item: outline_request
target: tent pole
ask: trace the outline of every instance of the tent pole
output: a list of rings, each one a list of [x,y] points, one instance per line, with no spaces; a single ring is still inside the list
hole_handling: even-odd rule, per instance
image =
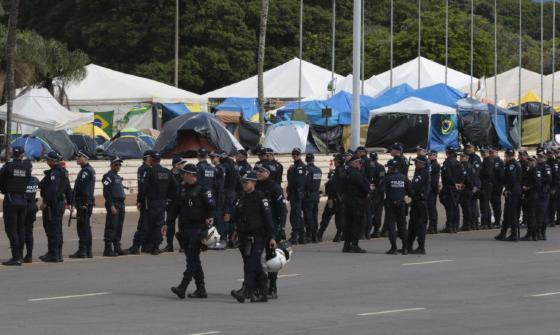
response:
[[[390,0],[390,88],[394,87],[393,86],[393,54],[394,34],[394,0]]]
[[[353,17],[353,81],[352,104],[351,131],[351,146],[354,151],[359,146],[360,138],[360,96],[359,92],[360,88],[360,79],[361,49],[360,45],[361,39],[361,0],[354,0]]]
[[[474,0],[471,0],[471,20],[470,25],[471,23],[470,30],[470,91],[471,97],[473,94],[473,60],[474,56],[473,52],[474,46]]]
[[[543,91],[544,73],[543,75],[544,67],[544,46],[543,42],[544,32],[543,22],[544,10],[544,1],[541,1],[540,8],[540,77],[541,81],[540,86],[541,91],[540,98],[541,102],[540,103],[540,123],[541,129],[540,127],[541,133],[540,141],[541,147],[544,143],[544,121],[543,123],[544,111],[543,107],[544,101]]]
[[[364,6],[365,0],[362,0],[362,5],[361,3],[362,8],[361,19],[361,95],[364,95],[364,91],[365,71],[365,10]]]
[[[302,109],[301,108],[302,90],[302,69],[303,47],[303,0],[300,0],[300,7],[299,30],[299,69],[298,92],[298,110]]]
[[[421,55],[421,0],[418,0],[418,66],[417,70],[418,80],[417,88],[420,89],[421,85],[421,77],[420,79],[421,73],[421,63],[420,59]]]
[[[335,75],[334,77],[335,69],[335,63],[336,31],[336,0],[332,0],[332,30],[331,63],[331,81],[332,95],[334,95],[335,89]]]
[[[447,86],[448,80],[448,39],[449,35],[448,31],[449,27],[449,18],[448,14],[449,8],[449,0],[445,0],[445,83]]]
[[[519,56],[518,63],[519,70],[518,77],[518,128],[519,140],[518,147],[521,148],[522,146],[522,122],[521,99],[521,85],[522,63],[522,0],[519,0],[519,45],[518,58]]]
[[[497,0],[494,0],[494,95],[496,110],[497,111],[498,101],[498,83],[497,78],[498,64],[498,60],[497,37]],[[498,121],[497,118],[497,113],[496,111],[495,116],[495,123],[496,125]]]
[[[551,99],[552,114],[551,127],[551,139],[554,140],[555,138],[555,124],[554,120],[555,112],[554,105],[555,107],[555,91],[554,93],[555,85],[555,43],[556,15],[555,10],[556,12],[556,1],[554,1],[552,5],[553,6],[552,11],[552,18],[553,16],[552,23],[552,68]]]
[[[175,87],[178,87],[178,70],[179,64],[178,66],[179,60],[179,0],[176,0],[176,5],[175,36],[175,52],[174,81]]]

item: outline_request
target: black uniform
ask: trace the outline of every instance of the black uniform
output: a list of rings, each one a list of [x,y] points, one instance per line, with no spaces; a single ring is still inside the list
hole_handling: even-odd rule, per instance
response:
[[[504,192],[505,196],[504,215],[504,220],[500,235],[505,236],[507,229],[511,228],[511,240],[516,240],[520,237],[518,235],[521,200],[522,189],[521,188],[521,165],[514,159],[509,160],[504,167]]]
[[[424,251],[425,247],[425,238],[428,219],[427,210],[427,199],[430,189],[430,174],[427,168],[423,167],[415,170],[413,178],[410,184],[410,196],[412,200],[411,207],[408,231],[408,245],[407,243],[408,252],[412,252],[414,240],[418,240],[419,251]]]
[[[397,167],[398,171],[406,177],[408,178],[409,165],[409,160],[404,157],[405,156],[400,155],[393,158],[393,160],[397,162]]]
[[[471,201],[472,223],[472,229],[478,230],[480,227],[480,210],[478,201],[480,194],[480,174],[482,167],[482,158],[475,153],[471,153],[469,156],[469,162],[473,168],[473,175],[472,179],[474,184],[476,185],[476,189],[474,193]]]
[[[345,177],[344,167],[341,165],[329,172],[328,176],[328,180],[325,184],[325,192],[328,198],[327,202],[322,215],[320,226],[318,233],[318,240],[322,242],[322,237],[328,226],[332,217],[335,217],[336,234],[333,242],[339,242],[343,232],[343,224],[344,216],[343,212],[344,208],[342,198],[343,200],[343,182],[337,182],[337,177],[339,181],[344,177],[340,177],[341,171]]]
[[[463,184],[464,186],[460,193],[460,205],[462,209],[463,219],[463,225],[460,230],[469,231],[476,228],[476,216],[474,211],[479,209],[478,207],[473,205],[473,201],[476,201],[475,194],[480,188],[480,180],[477,175],[476,168],[468,161],[464,162],[460,162],[463,168]]]
[[[248,172],[253,170],[252,166],[246,161],[248,160],[244,160],[242,161],[238,161],[235,163],[235,167],[237,171],[238,175],[238,177],[242,177],[243,176]],[[239,178],[236,187],[236,196],[235,200],[236,201],[239,196],[243,193],[243,190],[241,185],[241,181]],[[235,204],[235,201],[231,207],[234,208]]]
[[[480,173],[480,177],[481,187],[479,192],[480,196],[481,224],[482,229],[490,229],[492,225],[491,220],[492,213],[491,210],[490,201],[492,196],[493,188],[493,182],[495,178],[494,160],[489,157],[485,157],[482,163]]]
[[[550,166],[552,175],[552,181],[551,185],[549,205],[548,212],[549,212],[548,223],[551,227],[555,225],[555,221],[556,213],[560,212],[560,208],[558,208],[558,200],[560,197],[560,164],[557,158],[549,158],[546,163]]]
[[[201,185],[207,189],[213,190],[214,188],[214,183],[215,179],[216,169],[205,160],[203,160],[196,164],[198,171],[198,181]]]
[[[364,174],[359,169],[349,166],[346,169],[346,175],[343,181],[345,187],[343,196],[344,200],[345,225],[344,226],[344,240],[345,242],[343,251],[352,251],[352,249],[358,249],[358,242],[363,232],[364,209],[367,204],[367,197],[370,191],[369,184]]]
[[[306,178],[304,187],[303,210],[305,226],[305,234],[306,242],[310,242],[317,243],[318,221],[318,215],[320,196],[320,188],[322,176],[322,170],[312,163],[308,163],[306,168],[307,170]]]
[[[440,195],[440,200],[445,207],[446,215],[446,227],[445,231],[449,233],[454,233],[458,232],[460,219],[459,210],[460,193],[455,184],[463,184],[464,180],[462,166],[455,156],[451,156],[445,160],[441,169],[442,189]]]
[[[283,165],[276,160],[274,159],[275,160],[268,161],[271,170],[271,174],[270,178],[280,185],[281,185],[283,177]]]
[[[96,174],[94,169],[90,164],[86,164],[80,170],[75,181],[73,203],[77,213],[77,219],[76,223],[79,240],[79,251],[73,255],[75,257],[93,257],[92,252],[92,238],[90,220],[94,203],[94,194]]]
[[[158,164],[156,164],[149,169],[144,181],[140,188],[136,202],[144,205],[146,210],[145,214],[147,218],[147,224],[144,231],[134,237],[134,245],[139,246],[143,245],[148,235],[151,235],[151,244],[149,247],[153,254],[159,252],[159,246],[162,240],[161,229],[164,224],[165,212],[169,199],[174,199],[177,193],[178,186],[175,179],[169,170]]]
[[[224,212],[225,198],[224,190],[225,180],[225,169],[221,163],[214,166],[215,171],[214,178],[214,186],[212,190],[216,207],[214,211],[214,224],[218,231],[221,236],[225,236]]]
[[[495,222],[494,223],[494,227],[499,228],[501,223],[502,211],[502,198],[503,188],[504,168],[502,160],[498,157],[494,157],[494,176],[492,180],[492,185],[493,187],[491,197],[491,201],[492,210]]]
[[[166,219],[165,223],[167,227],[166,237],[167,245],[166,247],[167,251],[173,251],[173,240],[175,236],[176,230],[176,223],[179,213],[177,206],[174,202],[178,201],[178,197],[175,197],[167,208]],[[176,182],[177,186],[182,185],[182,179],[181,174],[177,171],[171,170],[171,174],[172,174]]]
[[[388,235],[391,245],[390,253],[395,253],[397,248],[396,240],[397,236],[401,239],[403,247],[403,252],[407,251],[408,236],[406,226],[406,212],[405,197],[409,191],[409,181],[397,168],[397,171],[392,171],[388,172],[384,180],[385,187],[385,224],[388,230]]]
[[[0,189],[5,196],[3,204],[3,214],[6,233],[9,239],[12,257],[11,260],[16,261],[22,261],[23,257],[23,249],[25,241],[25,223],[27,207],[26,191],[30,181],[31,177],[32,166],[30,162],[19,159],[15,159],[5,164],[0,171]]]
[[[142,246],[144,249],[149,250],[149,246],[153,244],[152,240],[152,236],[148,230],[149,223],[148,222],[148,217],[146,211],[146,204],[142,203],[139,212],[139,217],[138,222],[137,229],[134,235],[133,240],[138,241],[143,234],[147,233],[148,235],[143,237],[144,243]],[[137,177],[138,191],[142,188],[149,171],[151,168],[148,164],[144,163],[137,169]]]
[[[383,205],[385,193],[384,186],[384,179],[386,174],[385,167],[381,164],[374,160],[370,160],[371,167],[372,177],[369,181],[374,187],[374,189],[370,194],[370,204],[372,215],[372,220],[367,229],[367,233],[371,233],[371,229],[373,226],[373,232],[370,237],[379,237],[382,221]]]
[[[231,158],[227,157],[221,160],[221,165],[224,171],[224,195],[223,214],[227,214],[231,215],[233,212],[235,204],[237,197],[237,188],[239,183],[239,179],[240,175],[234,162]],[[225,229],[223,237],[226,238],[235,231],[232,226],[231,221],[224,221],[224,225]],[[248,167],[250,170],[250,165]]]
[[[125,217],[125,194],[123,184],[123,177],[112,171],[108,171],[102,178],[103,190],[103,194],[105,202],[106,214],[106,219],[104,233],[104,239],[105,243],[113,243],[115,250],[120,250],[120,242],[122,235],[122,230]],[[116,214],[112,214],[112,207],[116,208]]]
[[[302,213],[302,204],[304,196],[304,190],[306,178],[306,167],[302,160],[297,160],[288,170],[287,176],[288,180],[287,192],[290,205],[290,222],[292,230],[290,241],[294,244],[301,243],[305,243]]]
[[[27,210],[25,220],[25,239],[26,255],[23,262],[31,262],[32,258],[32,254],[34,243],[33,233],[34,223],[36,220],[36,215],[38,211],[37,200],[37,193],[39,190],[39,181],[37,177],[32,176],[29,181],[26,192],[27,206]]]
[[[537,201],[536,216],[538,231],[537,237],[542,240],[546,239],[546,231],[548,216],[548,207],[550,196],[550,190],[552,182],[552,173],[551,169],[549,165],[545,163],[539,163],[536,168],[539,169],[541,176],[541,186],[537,193],[538,196]]]
[[[429,226],[428,233],[437,233],[438,220],[437,201],[438,194],[439,190],[439,184],[441,172],[441,168],[437,160],[430,160],[429,162],[428,169],[430,173],[430,190],[428,194],[427,206],[429,221]]]
[[[62,262],[62,248],[63,244],[62,221],[65,208],[65,199],[71,199],[72,195],[67,171],[59,165],[55,165],[52,169],[45,171],[45,176],[41,181],[39,185],[43,202],[46,207],[43,213],[43,223],[48,241],[48,252],[40,260],[51,262]]]
[[[536,241],[538,230],[536,218],[536,212],[538,195],[538,191],[541,187],[541,171],[535,167],[530,167],[526,164],[525,170],[522,171],[522,186],[523,190],[522,194],[522,198],[523,220],[527,227],[527,235],[522,239]]]
[[[254,191],[250,193],[244,193],[237,202],[234,215],[236,222],[236,230],[240,241],[239,249],[243,258],[244,268],[244,290],[243,294],[245,298],[253,298],[257,288],[262,292],[266,292],[266,277],[261,262],[261,257],[267,242],[275,236],[275,230],[273,224],[270,205],[269,201],[261,191]]]

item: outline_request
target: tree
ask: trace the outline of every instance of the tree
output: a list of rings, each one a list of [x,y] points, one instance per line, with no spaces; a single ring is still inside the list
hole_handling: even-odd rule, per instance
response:
[[[15,69],[16,44],[17,24],[19,8],[19,0],[12,0],[10,8],[9,17],[8,30],[6,42],[6,52],[5,56],[6,70],[6,76],[7,110],[6,131],[4,140],[5,156],[7,162],[10,156],[9,144],[10,145],[11,122],[12,116],[13,102],[15,95]]]
[[[263,76],[264,68],[265,49],[266,41],[266,33],[268,18],[269,0],[261,0],[261,10],[260,15],[261,19],[260,24],[258,46],[258,55],[257,59],[258,67],[258,101],[259,109],[260,121],[262,128],[262,132],[264,133],[265,122],[264,113],[265,115],[264,86]]]

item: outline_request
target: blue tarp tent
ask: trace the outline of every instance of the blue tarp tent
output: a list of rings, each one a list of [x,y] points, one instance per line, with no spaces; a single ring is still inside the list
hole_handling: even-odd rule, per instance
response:
[[[219,105],[216,108],[217,111],[234,112],[240,112],[243,116],[244,120],[252,120],[253,116],[258,115],[258,110],[257,99],[253,98],[242,98],[232,97],[226,99]]]
[[[410,96],[414,90],[412,87],[405,83],[394,87],[386,91],[375,99],[368,100],[367,109],[370,110],[378,109],[387,106],[394,104]]]
[[[166,104],[161,104],[163,112],[162,117],[162,123],[165,123],[170,120],[174,118],[191,112],[184,103],[164,103]]]
[[[351,125],[352,105],[352,94],[344,91],[341,91],[332,97],[328,99],[323,102],[325,105],[333,110],[333,115],[337,112],[339,116],[337,124],[344,125]],[[374,100],[373,98],[365,96],[360,96],[360,124],[368,124],[369,116],[369,105],[371,105]]]
[[[427,87],[416,90],[409,95],[421,99],[439,104],[453,108],[457,108],[457,101],[464,98],[467,95],[445,84],[441,83],[442,84],[437,84]]]
[[[505,149],[512,149],[518,146],[519,140],[519,134],[518,130],[516,126],[518,113],[504,108],[498,107],[495,105],[488,105],[489,111],[491,115],[491,120],[495,130],[498,137],[499,144],[500,148]],[[495,112],[497,109],[497,113]]]
[[[309,124],[318,125],[325,125],[325,120],[322,116],[322,110],[327,107],[323,102],[315,100],[309,101],[301,101],[301,108],[306,116]],[[290,102],[280,109],[278,110],[276,115],[278,119],[285,120],[291,120],[293,114],[298,108],[298,102]],[[328,123],[330,126],[339,124],[339,111],[334,109],[332,111],[332,116],[328,119]]]

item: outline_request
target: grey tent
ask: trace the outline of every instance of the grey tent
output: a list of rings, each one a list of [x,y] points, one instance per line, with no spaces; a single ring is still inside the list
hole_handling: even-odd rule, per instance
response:
[[[69,135],[64,130],[56,131],[51,131],[39,129],[34,131],[31,135],[42,139],[49,144],[51,148],[61,154],[65,160],[71,160],[74,156],[77,151],[77,149],[75,145],[72,141]]]

